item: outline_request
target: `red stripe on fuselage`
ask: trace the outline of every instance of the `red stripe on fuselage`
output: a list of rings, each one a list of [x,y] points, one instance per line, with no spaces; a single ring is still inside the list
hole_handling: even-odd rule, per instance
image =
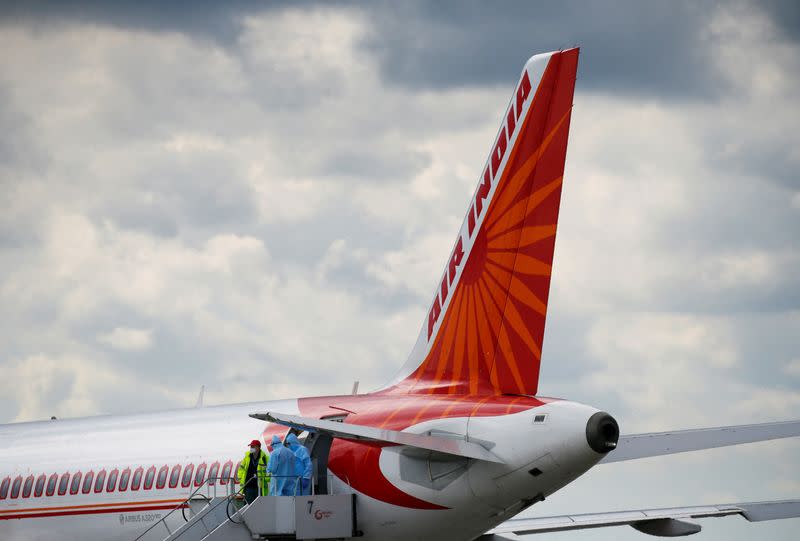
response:
[[[176,505],[171,504],[169,505],[145,505],[130,507],[131,506],[121,507],[113,507],[94,509],[78,509],[63,511],[57,511],[30,513],[20,513],[0,516],[0,520],[53,517],[66,516],[96,514],[119,513],[127,513],[139,511],[168,510],[176,509]]]
[[[69,506],[56,506],[12,509],[0,510],[0,515],[11,513],[45,511],[69,510],[80,509],[120,506],[129,505],[140,505],[173,504],[181,503],[185,499],[163,499],[156,500],[129,502],[98,503],[94,504],[88,504]]]

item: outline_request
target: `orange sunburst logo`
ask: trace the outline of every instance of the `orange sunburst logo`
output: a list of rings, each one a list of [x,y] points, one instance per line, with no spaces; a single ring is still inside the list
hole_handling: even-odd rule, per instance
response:
[[[442,392],[442,382],[446,382],[446,392],[475,394],[488,390],[480,388],[488,382],[493,393],[508,392],[527,395],[523,365],[541,359],[541,336],[536,336],[531,323],[545,318],[551,265],[537,256],[536,251],[548,251],[546,245],[553,245],[557,224],[530,223],[540,205],[562,185],[559,177],[511,205],[513,198],[507,198],[508,208],[496,207],[491,210],[482,229],[477,234],[471,252],[428,360],[417,372],[417,379],[429,379],[429,392]],[[499,381],[509,376],[515,385],[511,388],[503,388]],[[501,219],[491,220],[495,210],[502,215]],[[429,370],[435,359],[435,369],[431,375]]]

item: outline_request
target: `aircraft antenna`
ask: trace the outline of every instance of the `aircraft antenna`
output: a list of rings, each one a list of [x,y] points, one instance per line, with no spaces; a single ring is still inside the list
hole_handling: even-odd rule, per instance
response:
[[[204,394],[205,389],[205,385],[201,385],[201,386],[195,407],[196,408],[202,408],[203,406]]]

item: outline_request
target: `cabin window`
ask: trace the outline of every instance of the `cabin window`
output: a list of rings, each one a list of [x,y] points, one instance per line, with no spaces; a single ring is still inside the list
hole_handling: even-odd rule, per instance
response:
[[[192,482],[192,477],[194,468],[194,464],[188,464],[185,469],[183,476],[181,480],[181,484],[182,488],[186,488],[190,486]]]
[[[58,496],[62,496],[66,494],[68,489],[70,477],[70,473],[65,473],[61,475],[58,487]]]
[[[125,468],[120,477],[119,485],[118,490],[121,492],[127,490],[129,482],[131,472],[130,468]]]
[[[181,465],[175,465],[172,469],[170,476],[169,485],[170,488],[177,488],[180,478],[181,469]]]
[[[140,487],[142,479],[143,473],[143,467],[138,467],[134,472],[132,479],[131,486],[131,491],[138,491]]]
[[[167,465],[161,467],[159,471],[158,476],[156,482],[156,489],[163,489],[165,486],[169,469]]]
[[[118,469],[115,469],[110,472],[108,477],[108,481],[106,485],[106,492],[114,492],[116,489],[116,485],[118,478]]]
[[[107,473],[105,469],[103,469],[97,474],[94,486],[94,493],[98,493],[102,492]]]
[[[11,490],[11,498],[13,499],[18,498],[20,491],[22,482],[22,478],[23,477],[19,476],[14,479]]]
[[[58,478],[58,474],[54,473],[50,477],[47,484],[46,491],[46,496],[53,496],[55,492]]]
[[[26,478],[23,488],[22,494],[23,498],[29,498],[33,489],[34,477],[35,476],[31,475]]]
[[[221,475],[220,484],[227,484],[230,477],[232,466],[232,461],[227,461],[223,467]]]
[[[82,489],[82,494],[86,494],[90,493],[93,482],[94,476],[94,472],[90,471],[85,476]]]
[[[72,482],[70,486],[70,495],[74,495],[78,494],[81,487],[81,483],[82,473],[78,471],[73,477]]]
[[[152,488],[156,470],[155,466],[151,466],[147,471],[144,482],[144,489],[149,490]]]
[[[233,476],[233,480],[234,484],[239,484],[238,473],[239,470],[241,465],[241,461],[238,461],[233,470],[233,472],[237,473]]]
[[[198,467],[195,477],[194,484],[197,488],[203,484],[207,467],[205,463],[201,463]]]
[[[6,477],[6,479],[5,477],[0,485],[0,500],[4,499],[8,496],[8,492],[10,483],[10,478]]]
[[[41,497],[46,483],[46,474],[42,474],[38,477],[34,491],[34,497]]]
[[[209,485],[213,485],[215,483],[219,470],[220,465],[219,462],[215,462],[210,466],[208,478],[209,480]]]

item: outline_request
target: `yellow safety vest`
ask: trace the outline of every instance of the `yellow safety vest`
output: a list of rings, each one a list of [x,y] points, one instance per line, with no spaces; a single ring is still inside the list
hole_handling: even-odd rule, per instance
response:
[[[270,477],[267,471],[267,467],[269,460],[269,455],[262,450],[261,449],[257,469],[257,475],[259,487],[259,494],[263,496],[268,495]],[[245,477],[249,468],[251,458],[252,454],[248,451],[241,462],[237,473],[240,486],[243,491],[245,484]]]

